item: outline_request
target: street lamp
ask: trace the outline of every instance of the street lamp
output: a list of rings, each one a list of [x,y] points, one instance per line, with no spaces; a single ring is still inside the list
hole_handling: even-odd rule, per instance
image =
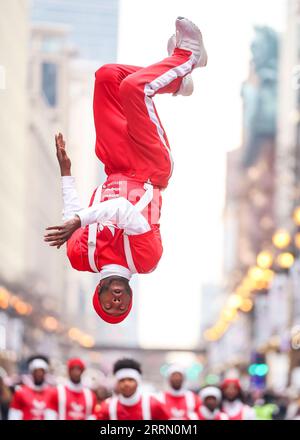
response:
[[[297,232],[294,237],[294,243],[297,249],[300,249],[300,232]]]
[[[293,219],[296,225],[299,226],[300,226],[300,206],[299,206],[294,210],[293,215]]]
[[[280,253],[277,257],[277,263],[280,268],[285,269],[290,269],[294,263],[294,257],[292,253],[288,252],[282,252],[284,253]]]
[[[269,269],[272,265],[273,261],[273,257],[270,251],[261,251],[257,256],[257,264],[260,268],[265,269]]]
[[[264,270],[261,268],[257,266],[253,266],[255,267],[251,267],[248,271],[248,274],[251,279],[256,282],[263,280],[264,274]]]
[[[240,310],[243,312],[247,313],[251,311],[253,307],[253,301],[249,298],[245,298],[242,303],[240,307]]]
[[[291,237],[288,231],[284,229],[280,229],[276,231],[272,238],[272,239],[274,246],[280,249],[284,249],[285,248],[289,245],[291,241]]]

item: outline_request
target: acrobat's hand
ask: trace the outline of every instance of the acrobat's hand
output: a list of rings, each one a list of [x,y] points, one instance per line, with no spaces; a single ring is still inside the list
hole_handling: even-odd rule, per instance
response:
[[[60,132],[57,136],[56,134],[55,137],[56,153],[60,168],[61,174],[61,176],[70,176],[71,174],[71,161],[67,154],[65,147],[65,139],[64,141],[63,136]]]
[[[44,241],[49,243],[50,246],[56,246],[58,250],[72,235],[81,225],[81,221],[79,217],[75,215],[75,217],[67,221],[61,226],[53,226],[46,228],[46,231],[53,230],[56,232],[44,234]]]

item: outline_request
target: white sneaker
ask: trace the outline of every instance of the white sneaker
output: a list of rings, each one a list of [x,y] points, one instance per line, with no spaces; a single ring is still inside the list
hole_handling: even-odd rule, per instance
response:
[[[207,62],[207,54],[204,46],[201,32],[199,28],[192,22],[186,18],[182,17],[177,17],[175,24],[176,28],[176,47],[188,50],[192,52],[197,62],[196,63],[195,67],[202,67],[206,66]]]
[[[193,93],[194,87],[193,80],[191,74],[187,74],[182,80],[179,90],[175,93],[173,93],[173,96],[181,95],[184,96],[189,96]],[[167,46],[168,55],[171,56],[176,46],[176,38],[175,34],[169,38]]]

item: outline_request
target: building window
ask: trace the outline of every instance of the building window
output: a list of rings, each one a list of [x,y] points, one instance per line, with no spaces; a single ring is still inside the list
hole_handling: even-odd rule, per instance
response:
[[[44,62],[42,65],[42,92],[44,97],[46,101],[49,106],[54,107],[57,105],[57,88],[58,84],[57,83],[57,64],[53,63]]]

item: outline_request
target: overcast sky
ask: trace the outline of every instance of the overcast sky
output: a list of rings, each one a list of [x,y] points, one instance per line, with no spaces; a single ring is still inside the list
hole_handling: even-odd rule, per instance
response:
[[[249,47],[253,33],[253,24],[267,24],[282,32],[285,25],[285,0],[180,0],[152,0],[148,2],[141,0],[121,0],[118,62],[145,66],[156,62],[165,57],[167,40],[174,31],[174,22],[178,15],[186,16],[196,23],[202,31],[208,52],[208,66],[204,69],[197,69],[193,74],[196,92],[190,97],[174,97],[167,95],[155,97],[157,108],[170,142],[175,163],[174,172],[168,188],[163,194],[163,203],[161,226],[164,248],[164,255],[155,273],[140,277],[139,305],[139,339],[142,346],[181,347],[192,347],[196,344],[199,333],[201,305],[201,284],[219,282],[221,275],[223,242],[222,215],[224,201],[225,161],[226,151],[237,148],[240,144],[242,119],[240,93],[241,82],[247,77],[250,56]]]

